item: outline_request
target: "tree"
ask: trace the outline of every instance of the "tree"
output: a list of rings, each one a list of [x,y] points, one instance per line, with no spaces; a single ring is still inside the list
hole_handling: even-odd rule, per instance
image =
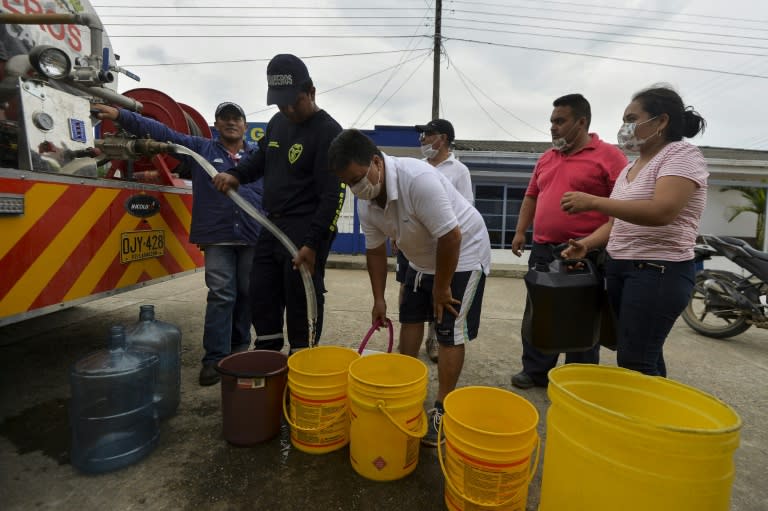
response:
[[[756,238],[756,242],[757,248],[762,250],[764,239],[766,215],[766,188],[739,186],[729,186],[721,188],[721,191],[738,191],[747,203],[737,206],[731,206],[727,209],[732,213],[727,222],[730,222],[742,213],[747,212],[755,213],[757,215]]]

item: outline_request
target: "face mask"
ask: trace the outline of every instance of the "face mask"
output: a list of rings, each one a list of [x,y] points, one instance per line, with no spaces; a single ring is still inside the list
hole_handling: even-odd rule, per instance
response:
[[[421,148],[421,152],[423,156],[427,159],[430,159],[434,157],[438,154],[438,149],[434,149],[431,144],[424,144],[419,148]]]
[[[624,123],[618,132],[617,136],[618,144],[623,149],[634,152],[639,151],[640,147],[649,139],[658,134],[658,132],[644,139],[638,139],[635,135],[636,127],[656,119],[656,116],[655,116],[640,123]]]
[[[350,190],[358,199],[367,200],[372,200],[378,196],[381,188],[381,182],[374,184],[367,178],[373,165],[372,161],[365,176],[353,185],[350,185]]]
[[[560,152],[567,150],[572,144],[572,142],[568,143],[567,137],[571,135],[574,129],[578,127],[578,124],[574,124],[571,129],[567,132],[565,136],[552,140],[552,144],[554,149]]]

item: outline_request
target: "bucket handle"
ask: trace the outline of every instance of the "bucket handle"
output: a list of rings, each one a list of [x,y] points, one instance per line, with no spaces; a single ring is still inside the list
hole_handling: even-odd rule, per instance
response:
[[[317,432],[325,429],[328,427],[347,413],[347,407],[346,405],[342,407],[325,422],[317,427],[303,427],[293,423],[287,408],[288,386],[287,384],[283,390],[282,404],[283,408],[283,413],[287,423],[292,427],[303,432]]]
[[[422,438],[427,432],[428,423],[425,411],[422,408],[421,417],[422,427],[419,432],[414,432],[405,428],[389,414],[386,408],[386,403],[382,400],[378,400],[376,403],[376,407],[389,419],[391,423],[399,429],[403,433],[410,437],[417,438]]]
[[[362,354],[367,344],[374,333],[382,326],[384,326],[381,320],[377,320],[371,327],[366,334],[363,339],[358,350],[358,354]],[[391,321],[387,318],[385,321],[388,332],[388,346],[387,353],[391,353],[393,348],[393,329]]]
[[[440,421],[438,432],[438,438],[437,447],[438,459],[444,476],[447,483],[450,487],[452,491],[468,502],[476,506],[485,507],[491,506],[498,507],[506,505],[512,502],[524,488],[529,486],[538,468],[540,455],[541,439],[537,434],[537,441],[533,466],[525,483],[518,490],[514,492],[510,498],[502,502],[480,502],[469,498],[460,491],[451,479],[446,468],[441,447],[443,435],[443,421]]]

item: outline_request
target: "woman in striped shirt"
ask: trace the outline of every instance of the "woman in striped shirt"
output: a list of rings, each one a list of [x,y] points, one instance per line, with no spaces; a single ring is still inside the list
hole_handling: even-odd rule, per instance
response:
[[[606,283],[609,299],[618,319],[617,361],[620,366],[651,375],[667,376],[662,347],[670,330],[689,300],[695,280],[694,247],[700,221],[705,206],[708,172],[701,150],[682,139],[692,137],[704,130],[705,120],[690,107],[685,107],[681,97],[669,86],[654,86],[635,94],[624,113],[623,124],[618,134],[619,146],[628,151],[640,154],[621,172],[609,199],[578,192],[566,192],[561,199],[561,208],[569,213],[593,210],[607,214],[611,219],[592,234],[580,240],[570,240],[563,257],[582,258],[589,249],[605,246],[609,257],[606,266]]]

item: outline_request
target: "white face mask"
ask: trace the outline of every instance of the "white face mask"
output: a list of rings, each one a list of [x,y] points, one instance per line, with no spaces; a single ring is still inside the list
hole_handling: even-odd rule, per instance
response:
[[[424,144],[420,146],[420,147],[422,155],[427,159],[430,159],[434,157],[438,154],[439,150],[432,147],[432,144]]]
[[[624,123],[618,132],[617,136],[618,144],[620,147],[628,151],[634,152],[638,152],[643,144],[652,137],[658,134],[658,131],[650,136],[643,139],[638,139],[635,135],[636,127],[656,119],[657,116],[655,116],[640,123]]]
[[[358,199],[367,200],[373,200],[379,195],[381,188],[381,182],[374,184],[369,180],[368,175],[373,165],[373,160],[364,177],[354,184],[349,186],[350,190]],[[381,179],[381,173],[378,178]]]
[[[565,136],[558,138],[552,140],[552,144],[554,149],[560,152],[565,151],[572,146],[572,142],[568,142],[567,137],[571,135],[574,129],[578,128],[578,124],[574,124],[571,129],[567,132]]]

